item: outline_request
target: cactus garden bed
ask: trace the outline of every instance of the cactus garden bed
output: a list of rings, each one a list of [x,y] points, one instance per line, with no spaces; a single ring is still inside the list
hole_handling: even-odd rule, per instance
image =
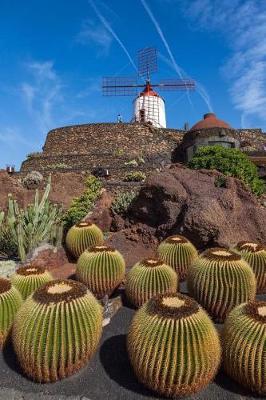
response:
[[[0,379],[1,383],[0,394],[0,399],[9,400],[13,399],[70,400],[80,399],[95,400],[106,399],[111,400],[125,400],[164,399],[147,389],[137,381],[130,366],[126,349],[126,336],[129,324],[134,314],[135,310],[125,305],[113,316],[110,324],[105,327],[99,349],[89,364],[77,374],[52,384],[40,384],[32,382],[22,374],[10,345],[9,344],[5,350],[0,356]],[[214,380],[206,389],[186,399],[211,400],[263,399],[256,396],[240,386],[221,371]],[[266,301],[266,295],[259,295],[257,299]],[[186,294],[186,285],[182,283],[182,292]],[[223,325],[216,325],[219,331]]]

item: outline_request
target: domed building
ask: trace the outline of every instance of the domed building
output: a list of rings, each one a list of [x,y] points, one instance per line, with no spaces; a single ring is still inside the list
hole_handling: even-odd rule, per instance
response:
[[[214,113],[208,113],[204,115],[203,119],[198,122],[188,131],[185,134],[181,145],[179,151],[182,155],[183,161],[190,161],[193,156],[200,146],[207,146],[220,145],[227,148],[239,148],[240,144],[239,135],[237,131],[232,128],[229,124],[217,118]]]

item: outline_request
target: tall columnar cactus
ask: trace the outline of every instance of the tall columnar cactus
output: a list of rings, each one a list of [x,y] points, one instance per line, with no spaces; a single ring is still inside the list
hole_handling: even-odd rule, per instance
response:
[[[18,312],[15,319],[12,332],[13,346],[19,362],[25,374],[37,382],[52,382],[66,377],[75,373],[85,365],[95,352],[101,337],[102,329],[102,307],[91,293],[83,284],[70,280],[57,280],[46,283],[29,297]]]
[[[127,275],[125,290],[127,296],[131,303],[138,307],[140,306],[152,297],[159,294],[172,293],[176,292],[178,288],[178,277],[175,271],[162,261],[155,259],[146,259],[134,265]]]
[[[137,378],[146,386],[164,396],[173,397],[192,394],[204,388],[214,377],[220,364],[220,357],[221,351],[219,337],[213,324],[205,311],[198,305],[196,301],[184,295],[178,294],[167,294],[154,297],[145,303],[136,313],[131,324],[128,335],[127,342],[129,357]]]
[[[225,322],[222,336],[223,346],[223,358],[225,371],[234,379],[242,385],[262,395],[266,396],[266,306],[266,302],[259,301],[242,304],[232,310]]]
[[[249,264],[254,271],[257,282],[257,293],[266,293],[266,245],[261,245],[257,243],[252,242],[248,242],[242,241],[237,244],[236,250],[240,252],[242,256]]]
[[[184,237],[180,235],[175,235],[167,238],[159,245],[158,250],[158,254],[161,259],[167,264],[171,266],[177,273],[181,282],[186,279],[188,269],[198,255],[197,251],[193,244]]]
[[[74,257],[78,258],[85,250],[92,246],[99,245],[103,243],[104,239],[102,231],[96,225],[89,222],[81,222],[71,227],[67,234],[66,239],[66,244],[68,249]]]
[[[82,254],[78,260],[76,273],[77,279],[85,284],[93,293],[97,298],[101,298],[112,293],[119,285],[125,277],[125,262],[123,256],[116,250],[110,247],[103,245],[91,247]]]
[[[218,322],[223,322],[226,316],[232,308],[244,302],[254,300],[256,292],[256,281],[255,276],[251,268],[246,261],[242,259],[240,255],[234,252],[224,248],[213,248],[207,250],[198,258],[195,261],[189,270],[188,279],[188,286],[189,292],[211,315]]]
[[[44,268],[32,265],[28,265],[18,268],[17,271],[10,278],[13,285],[18,289],[22,296],[24,300],[37,289],[49,281],[53,280],[52,275]]]
[[[9,280],[0,277],[0,349],[2,349],[8,337],[16,313],[20,307],[23,301],[21,296],[17,289],[13,286]]]

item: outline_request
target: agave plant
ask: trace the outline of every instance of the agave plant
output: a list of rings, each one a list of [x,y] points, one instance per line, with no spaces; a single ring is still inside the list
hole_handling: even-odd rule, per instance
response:
[[[59,244],[62,239],[63,226],[61,221],[62,219],[62,211],[60,207],[51,203],[48,198],[51,188],[51,177],[49,177],[47,185],[42,198],[40,199],[38,190],[36,190],[34,203],[29,205],[24,209],[20,209],[16,200],[10,194],[8,201],[8,210],[6,214],[3,212],[0,213],[0,254],[8,256],[18,256],[23,262],[26,258],[27,254],[39,245],[42,241],[46,241],[55,245]]]

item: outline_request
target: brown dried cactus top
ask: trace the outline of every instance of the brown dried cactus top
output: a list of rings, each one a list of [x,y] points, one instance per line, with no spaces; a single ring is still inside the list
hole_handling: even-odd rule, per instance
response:
[[[107,252],[114,252],[116,251],[113,247],[105,245],[94,245],[96,246],[92,246],[87,249],[88,252],[98,253]]]
[[[238,243],[236,247],[238,251],[243,251],[255,253],[262,251],[266,251],[266,245],[265,245],[250,241],[242,241]]]
[[[266,324],[266,302],[264,301],[253,301],[255,302],[250,302],[246,304],[244,308],[244,312],[254,320],[264,324]]]
[[[166,243],[175,244],[180,244],[189,243],[189,240],[183,236],[181,235],[173,235],[166,238],[164,242]]]
[[[93,225],[91,222],[87,221],[82,221],[78,223],[74,226],[77,228],[84,228],[89,227]]]
[[[187,296],[178,293],[174,293],[170,294],[159,295],[154,297],[148,301],[147,306],[148,313],[151,315],[155,315],[166,318],[175,319],[181,319],[186,318],[198,312],[200,308],[197,302],[193,299]]]
[[[27,266],[23,266],[17,269],[16,273],[19,275],[27,276],[34,275],[39,275],[45,273],[45,268],[37,266],[31,265],[25,265]]]
[[[142,260],[139,264],[146,267],[151,268],[163,265],[165,264],[164,262],[158,259],[154,258],[149,258]]]
[[[4,278],[0,278],[0,294],[4,293],[10,290],[11,288],[11,282],[9,280]]]
[[[63,302],[68,303],[78,298],[85,296],[88,290],[87,290],[86,286],[79,282],[71,280],[55,280],[47,283],[36,291],[33,295],[33,298],[36,302],[44,304],[58,303]]]
[[[212,248],[208,249],[201,254],[201,257],[208,258],[206,259],[217,261],[240,261],[241,259],[241,255],[234,252],[226,248],[214,247],[216,248]]]

